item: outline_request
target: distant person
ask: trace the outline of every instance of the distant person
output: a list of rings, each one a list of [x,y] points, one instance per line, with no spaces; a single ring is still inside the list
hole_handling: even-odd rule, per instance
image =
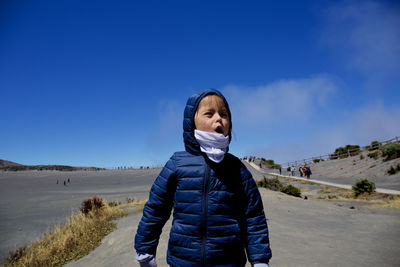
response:
[[[165,166],[155,181],[150,191],[149,199],[143,210],[143,216],[139,224],[135,240],[136,257],[141,266],[156,266],[155,256],[162,228],[170,216],[172,208],[174,218],[171,229],[168,247],[167,261],[170,266],[232,266],[243,267],[246,263],[246,255],[252,266],[266,267],[271,257],[268,229],[260,194],[251,174],[240,160],[228,152],[232,129],[231,114],[228,104],[222,94],[218,90],[209,89],[189,97],[184,113],[183,136],[186,151],[174,153]]]
[[[289,166],[288,165],[287,170],[288,176],[290,176],[291,171],[291,167]]]
[[[292,165],[291,170],[292,176],[295,176],[295,167],[293,166]]]
[[[70,179],[68,177],[67,183],[68,181],[68,185],[70,183]]]
[[[66,181],[64,179],[64,186],[66,186]]]
[[[301,177],[303,177],[303,171],[301,165],[298,169],[300,176]]]
[[[279,167],[279,172],[280,176],[282,173],[282,169],[283,168]]]
[[[307,178],[309,179],[311,174],[312,174],[311,170],[309,166],[306,166],[304,167],[305,169],[304,173]]]
[[[59,180],[57,178],[57,184],[59,184]]]

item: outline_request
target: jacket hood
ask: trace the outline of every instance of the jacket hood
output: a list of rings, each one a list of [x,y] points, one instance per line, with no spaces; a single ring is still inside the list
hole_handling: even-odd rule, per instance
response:
[[[229,114],[230,125],[229,136],[229,142],[231,141],[231,137],[232,121],[230,109],[228,104],[225,98],[222,93],[217,90],[213,89],[206,89],[200,93],[192,95],[187,101],[186,106],[184,111],[183,130],[183,137],[186,151],[191,153],[197,155],[201,154],[199,143],[197,141],[194,136],[195,125],[194,120],[195,115],[199,104],[201,100],[205,97],[209,95],[216,95],[222,98],[227,109]]]

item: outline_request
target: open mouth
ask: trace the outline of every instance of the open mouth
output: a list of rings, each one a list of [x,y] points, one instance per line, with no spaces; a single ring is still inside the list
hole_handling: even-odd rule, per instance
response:
[[[222,127],[218,126],[220,127],[217,127],[215,131],[220,134],[223,134],[223,130]]]

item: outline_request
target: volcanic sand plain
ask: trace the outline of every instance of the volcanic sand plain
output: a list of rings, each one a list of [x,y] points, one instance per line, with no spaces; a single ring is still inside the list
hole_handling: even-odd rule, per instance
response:
[[[400,237],[400,211],[393,208],[372,207],[358,201],[345,206],[340,202],[322,200],[311,198],[307,200],[260,188],[270,231],[271,246],[273,254],[271,266],[366,266],[370,265],[387,266],[400,266],[400,248],[398,244]],[[57,171],[0,172],[0,193],[2,204],[0,209],[1,223],[0,228],[1,254],[5,255],[8,251],[38,238],[56,223],[63,223],[68,215],[79,210],[82,200],[97,195],[108,201],[124,201],[127,197],[140,199],[147,198],[150,188],[160,169],[145,170],[57,172]],[[88,255],[77,261],[67,264],[67,266],[138,266],[135,259],[133,246],[134,236],[141,216],[141,212],[131,214],[118,220],[116,230],[103,239],[102,244]],[[166,224],[162,233],[157,253],[158,266],[168,266],[165,259],[171,218]],[[262,178],[261,174],[249,166],[250,170],[256,179]],[[70,178],[71,183],[64,186],[63,181]]]
[[[57,224],[65,223],[68,217],[79,212],[82,201],[95,195],[104,199],[108,202],[115,201],[125,202],[127,198],[147,199],[151,185],[161,170],[161,168],[153,169],[114,170],[96,171],[19,171],[15,172],[9,171],[0,171],[0,262],[3,263],[8,252],[33,241],[41,237],[47,230],[51,229]]]
[[[327,201],[311,198],[307,200],[260,188],[261,194],[270,231],[270,239],[273,256],[271,260],[271,266],[399,266],[400,262],[400,248],[397,244],[400,239],[400,213],[399,209],[376,207],[367,205],[363,202],[353,201],[344,204],[340,201]],[[134,213],[117,221],[118,229],[106,237],[98,248],[88,255],[77,261],[67,264],[68,267],[83,266],[136,266],[133,245],[133,238],[135,234],[141,217],[141,213]],[[158,267],[169,266],[166,262],[166,254],[168,243],[168,237],[172,221],[171,217],[166,224],[161,235],[157,252]],[[256,179],[264,177],[257,170],[246,164]]]

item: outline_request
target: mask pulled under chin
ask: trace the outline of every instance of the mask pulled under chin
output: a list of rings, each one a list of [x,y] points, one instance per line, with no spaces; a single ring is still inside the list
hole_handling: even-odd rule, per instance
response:
[[[225,136],[222,134],[217,134],[198,130],[194,129],[194,135],[200,146],[200,150],[205,153],[210,160],[214,162],[218,163],[222,161],[227,150],[229,143],[229,136]]]

